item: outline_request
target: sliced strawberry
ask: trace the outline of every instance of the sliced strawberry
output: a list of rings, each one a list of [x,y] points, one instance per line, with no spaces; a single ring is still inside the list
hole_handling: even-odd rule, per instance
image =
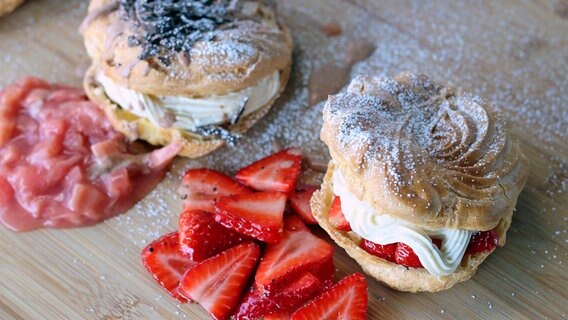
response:
[[[290,320],[292,315],[290,312],[283,312],[279,313],[271,314],[263,316],[263,320]]]
[[[182,253],[178,242],[179,236],[177,232],[173,232],[162,237],[148,245],[142,252],[142,261],[144,265],[158,283],[163,287],[175,298],[182,302],[188,301],[178,293],[178,287],[182,277],[185,272],[193,267],[196,263]]]
[[[488,231],[481,231],[473,234],[466,250],[466,254],[474,254],[483,252],[487,252],[491,251],[495,249],[499,242],[499,236],[495,230],[490,230]]]
[[[326,291],[330,289],[334,284],[335,286],[334,278],[333,280],[333,275],[327,280],[326,280],[322,283],[322,287],[323,287],[322,291]]]
[[[244,168],[237,172],[236,179],[240,182],[254,189],[264,191],[269,190],[290,193],[295,187],[301,168],[302,153],[300,149],[296,148],[291,148],[279,152],[257,161]]]
[[[292,193],[289,199],[290,205],[295,212],[303,219],[305,223],[310,224],[318,224],[312,213],[310,203],[311,198],[314,192],[318,190],[318,187],[306,185],[298,188]]]
[[[418,257],[415,253],[411,247],[403,243],[398,243],[396,250],[394,259],[395,263],[409,267],[418,268],[424,268]],[[432,242],[440,249],[442,241],[439,239],[432,239]]]
[[[215,220],[214,214],[199,210],[190,210],[181,214],[179,220],[179,240],[181,250],[194,261],[198,262],[208,258],[228,249],[248,239],[247,237],[242,235],[219,224]]]
[[[367,284],[364,276],[360,273],[356,273],[346,277],[314,299],[296,311],[292,316],[292,320],[303,319],[324,319],[328,320],[341,319],[366,319],[366,313],[368,301]]]
[[[323,260],[320,265],[316,268],[313,274],[323,283],[324,288],[328,288],[330,285],[334,283],[334,276],[335,268],[333,260],[333,255],[327,259]]]
[[[367,252],[378,257],[386,260],[391,262],[395,262],[395,253],[397,249],[397,243],[395,243],[384,245],[380,245],[365,239],[364,238],[360,245],[361,248]]]
[[[348,221],[346,220],[341,207],[341,201],[339,197],[335,196],[332,204],[329,210],[329,214],[328,219],[329,223],[335,228],[341,231],[351,231],[351,227]]]
[[[261,192],[237,195],[220,198],[215,205],[215,220],[222,225],[228,228],[262,241],[269,243],[275,243],[280,241],[282,237],[283,225],[283,215],[286,203],[286,195],[280,192],[266,191]]]
[[[260,264],[255,277],[255,286],[262,289],[264,292],[268,292],[277,287],[279,282],[285,283],[294,279],[304,272],[309,272],[318,277],[322,283],[333,276],[333,248],[330,244],[307,231],[299,230],[301,231],[284,231],[284,236],[281,242],[267,246],[264,256]]]
[[[411,247],[403,243],[398,243],[395,255],[395,262],[398,264],[403,265],[408,267],[419,268],[423,267],[418,257],[414,252]]]
[[[310,273],[306,272],[298,277],[296,280],[283,288],[279,288],[275,297],[276,304],[278,311],[293,311],[316,296],[323,288],[322,282],[316,277]]]
[[[243,243],[208,259],[203,261],[190,270],[184,275],[179,288],[179,293],[183,296],[197,302],[216,319],[228,319],[234,309],[238,304],[243,290],[258,261],[260,250],[256,244],[252,243]]]
[[[220,197],[245,193],[249,193],[250,190],[222,173],[209,169],[191,169],[186,172],[183,178],[179,191],[182,197],[184,210],[202,210],[210,212],[214,212],[214,201]]]
[[[270,314],[286,312],[292,312],[305,303],[313,298],[323,289],[322,284],[317,278],[308,272],[306,272],[290,284],[284,284],[271,294],[266,294],[257,289],[248,292],[240,306],[236,315],[236,319],[257,319]]]
[[[284,220],[284,230],[293,231],[298,231],[302,230],[305,231],[309,231],[309,230],[302,220],[295,215],[289,215],[291,216],[287,216]]]

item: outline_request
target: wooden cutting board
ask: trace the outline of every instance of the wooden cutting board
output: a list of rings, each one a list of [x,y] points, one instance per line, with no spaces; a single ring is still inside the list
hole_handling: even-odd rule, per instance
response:
[[[128,213],[94,227],[68,230],[46,230],[17,234],[0,227],[0,319],[207,319],[199,305],[180,305],[164,293],[145,271],[140,262],[139,252],[147,243],[161,234],[175,229],[180,203],[175,192],[182,172],[189,167],[206,166],[230,172],[270,152],[274,138],[284,145],[299,145],[315,160],[328,160],[326,148],[318,139],[322,104],[309,107],[306,85],[311,69],[329,61],[342,62],[345,47],[354,39],[368,39],[378,47],[373,55],[353,68],[351,76],[363,73],[393,75],[404,70],[429,74],[436,80],[457,84],[482,95],[501,106],[520,134],[524,150],[531,161],[531,172],[526,189],[521,194],[506,246],[490,256],[473,279],[445,292],[434,294],[411,294],[392,291],[369,279],[369,319],[463,318],[498,319],[566,319],[568,310],[568,143],[568,1],[409,1],[339,0],[316,1],[280,0],[280,14],[291,28],[296,41],[295,66],[288,88],[269,115],[248,134],[237,148],[224,148],[198,161],[177,160],[165,181],[151,194]],[[80,85],[81,75],[88,63],[77,28],[86,10],[86,1],[54,0],[30,0],[9,17],[0,19],[0,85],[5,85],[24,75],[32,74],[54,81]],[[338,247],[335,256],[338,278],[361,269]],[[333,21],[342,25],[342,35],[328,38],[321,30],[323,25]]]

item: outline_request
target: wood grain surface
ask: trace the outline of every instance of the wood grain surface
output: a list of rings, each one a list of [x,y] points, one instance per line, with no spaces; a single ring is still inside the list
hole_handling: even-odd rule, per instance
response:
[[[288,88],[269,115],[250,131],[237,148],[224,148],[198,161],[176,160],[170,173],[158,188],[128,213],[94,227],[68,230],[46,230],[17,234],[0,226],[0,319],[206,319],[208,315],[197,305],[180,305],[164,293],[145,271],[140,261],[139,251],[153,238],[176,228],[180,205],[175,192],[182,172],[189,167],[207,166],[233,173],[242,165],[271,152],[272,140],[277,139],[284,145],[299,145],[315,160],[327,160],[327,151],[318,138],[322,104],[308,106],[307,79],[313,67],[331,61],[341,63],[342,53],[351,39],[364,38],[373,42],[377,48],[372,56],[354,66],[351,76],[363,73],[393,75],[404,70],[426,73],[437,80],[462,86],[501,106],[520,134],[524,151],[531,160],[531,172],[527,186],[520,197],[506,246],[490,256],[473,279],[444,292],[433,294],[414,294],[395,292],[369,279],[369,319],[567,319],[568,308],[568,1],[470,1],[280,0],[279,5],[280,16],[291,28],[296,42],[294,70]],[[81,74],[89,64],[77,28],[86,11],[86,1],[56,0],[36,0],[27,2],[10,16],[0,19],[0,85],[4,86],[24,75],[37,75],[52,81],[81,85]],[[337,278],[361,270],[340,248],[336,248]],[[342,27],[341,36],[329,37],[322,32],[322,24],[337,21]]]

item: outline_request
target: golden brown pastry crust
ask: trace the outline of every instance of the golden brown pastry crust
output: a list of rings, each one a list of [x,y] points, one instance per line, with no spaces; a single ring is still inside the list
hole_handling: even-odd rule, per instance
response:
[[[196,158],[207,154],[224,145],[226,143],[221,139],[209,139],[187,131],[174,128],[163,128],[156,125],[147,120],[122,109],[117,105],[108,99],[103,89],[94,79],[97,69],[92,66],[88,71],[84,79],[84,87],[89,99],[97,103],[104,109],[105,113],[110,120],[114,128],[132,140],[141,139],[147,141],[151,144],[156,145],[166,145],[175,140],[182,141],[183,147],[178,155],[190,158]],[[289,77],[291,67],[290,65],[280,73],[280,88],[278,93],[268,104],[256,111],[240,119],[238,123],[230,127],[231,132],[241,134],[245,132],[249,129],[268,112],[273,104],[284,90]]]
[[[321,189],[315,193],[311,200],[311,206],[313,214],[319,224],[331,237],[338,245],[345,249],[348,254],[359,263],[364,271],[378,281],[396,290],[412,292],[435,292],[448,289],[458,283],[470,279],[475,273],[478,267],[491,252],[465,256],[461,264],[454,273],[446,276],[435,276],[429,273],[425,269],[411,268],[396,264],[372,255],[360,248],[358,244],[360,239],[351,232],[339,231],[329,224],[328,219],[329,209],[334,198],[332,183],[333,173],[337,165],[330,161]],[[512,206],[503,217],[497,229],[500,239],[500,246],[505,245],[506,233],[510,225],[513,212]]]
[[[425,76],[405,73],[393,79],[370,77],[357,77],[350,85],[346,93],[330,96],[324,110],[321,138],[328,146],[332,157],[344,175],[349,191],[378,211],[425,228],[450,228],[474,230],[490,230],[509,217],[528,176],[528,161],[520,149],[516,135],[512,133],[501,113],[477,96],[465,93],[461,89],[441,86]]]
[[[0,0],[0,17],[1,17],[10,13],[13,11],[25,1],[23,0]]]
[[[151,95],[170,96],[204,97],[212,95],[221,95],[241,90],[254,85],[278,70],[284,70],[290,66],[293,45],[291,36],[286,28],[277,22],[272,8],[262,5],[252,15],[260,21],[245,20],[236,22],[237,27],[224,30],[218,30],[215,39],[210,41],[197,41],[186,59],[179,53],[167,67],[154,58],[144,61],[139,61],[140,48],[127,46],[128,37],[135,32],[131,22],[122,22],[118,9],[86,23],[83,32],[85,45],[94,65],[102,69],[104,73],[118,84],[142,93]],[[115,0],[91,0],[88,11],[92,14]]]

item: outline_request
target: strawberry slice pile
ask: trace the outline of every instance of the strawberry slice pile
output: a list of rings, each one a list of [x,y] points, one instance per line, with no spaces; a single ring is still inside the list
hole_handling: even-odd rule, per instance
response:
[[[362,274],[354,274],[334,285],[333,246],[313,234],[305,224],[317,224],[310,209],[310,200],[317,187],[311,186],[296,186],[301,169],[302,153],[298,148],[289,148],[255,162],[239,171],[234,179],[218,171],[207,169],[191,169],[183,176],[181,190],[184,211],[179,217],[179,231],[166,235],[147,246],[142,253],[142,260],[151,275],[174,297],[182,302],[193,301],[199,304],[215,319],[365,319],[367,304],[366,282]]]

